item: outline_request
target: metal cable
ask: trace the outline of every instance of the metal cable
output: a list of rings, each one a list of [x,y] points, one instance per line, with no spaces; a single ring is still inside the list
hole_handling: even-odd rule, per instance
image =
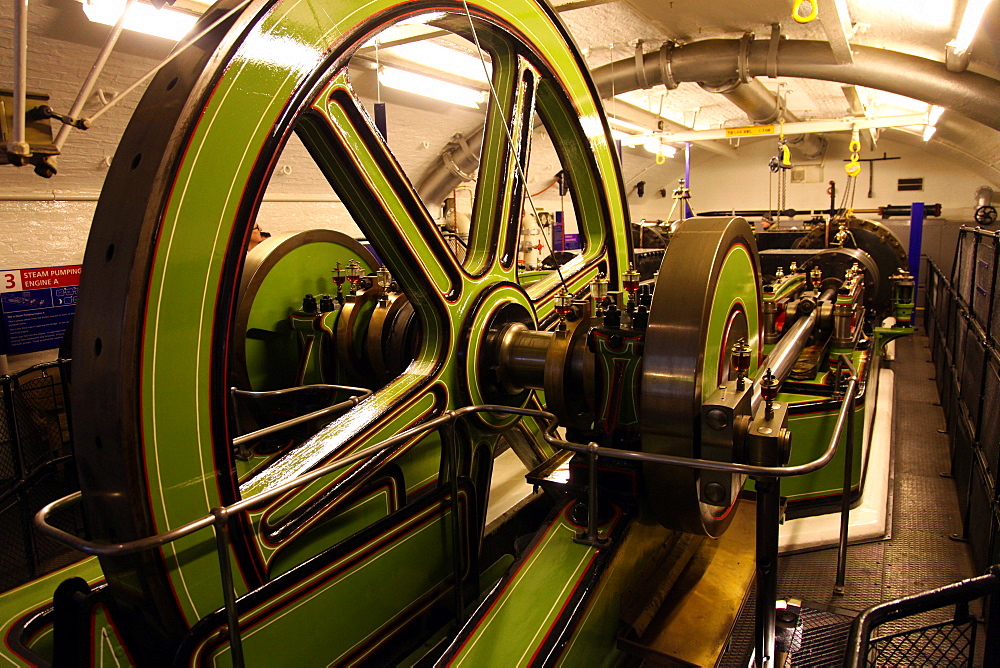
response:
[[[503,118],[503,111],[485,60],[476,29],[466,0],[462,0],[463,4],[480,60],[489,85],[490,99],[500,113],[501,118]],[[540,220],[536,207],[527,187],[528,180],[524,168],[519,159],[514,159],[514,163],[521,179],[527,201],[536,220]],[[563,288],[569,290],[560,266],[556,261],[551,247],[543,230],[541,237],[548,251]],[[511,129],[505,120],[502,124],[509,147],[513,155],[517,156],[517,150],[513,138]]]

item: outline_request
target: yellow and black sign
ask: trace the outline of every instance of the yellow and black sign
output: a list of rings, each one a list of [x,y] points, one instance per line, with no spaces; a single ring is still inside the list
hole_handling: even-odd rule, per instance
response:
[[[726,128],[726,138],[733,137],[755,136],[776,134],[774,125],[758,125],[732,128]]]

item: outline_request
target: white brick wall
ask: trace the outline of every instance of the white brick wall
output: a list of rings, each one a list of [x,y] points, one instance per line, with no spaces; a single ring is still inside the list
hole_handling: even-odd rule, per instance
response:
[[[28,167],[0,166],[0,267],[13,268],[81,263],[95,205],[117,143],[141,94],[141,89],[109,112],[88,132],[73,131],[59,159],[59,174],[50,180],[41,179]],[[54,109],[67,113],[109,29],[87,22],[78,3],[67,1],[56,3],[31,2],[29,9],[30,37],[28,89],[50,94]],[[859,182],[856,205],[860,208],[889,204],[904,204],[914,199],[942,203],[950,220],[971,219],[973,192],[984,180],[962,165],[931,156],[922,149],[884,139],[877,149],[904,159],[876,164],[875,198],[867,199],[867,164]],[[697,210],[737,208],[767,208],[771,180],[765,164],[774,150],[773,139],[755,143],[744,141],[737,161],[696,150],[691,200]],[[424,172],[456,131],[467,132],[477,124],[478,112],[427,101],[420,109],[400,107],[389,100],[389,143],[404,168],[414,179]],[[652,154],[627,150],[623,168],[633,219],[666,217],[672,203],[669,196],[684,168],[680,155],[663,166],[651,166]],[[258,217],[264,229],[276,234],[326,225],[353,234],[353,226],[341,204],[328,202],[265,201]],[[125,33],[97,85],[110,94],[125,88],[167,54],[171,44],[161,39]],[[278,161],[268,195],[291,199],[333,195],[332,190],[299,143],[293,140]],[[0,87],[12,88],[13,28],[13,3],[2,2],[0,14]],[[529,168],[528,189],[535,192],[546,186],[561,166],[553,151],[537,141]],[[828,207],[825,183],[789,185],[787,205],[795,209]],[[827,155],[824,181],[834,179],[843,187],[843,141],[834,140]],[[926,185],[923,193],[897,193],[895,179],[923,175]],[[554,187],[535,200],[537,208],[555,212],[562,204]],[[633,184],[646,180],[646,195],[638,199]],[[98,109],[97,98],[87,101],[86,111]],[[657,196],[660,189],[667,189],[667,199]],[[571,209],[571,197],[564,204]]]

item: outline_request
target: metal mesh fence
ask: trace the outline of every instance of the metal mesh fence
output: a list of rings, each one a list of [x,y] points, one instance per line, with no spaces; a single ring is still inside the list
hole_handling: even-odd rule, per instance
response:
[[[0,381],[0,495],[10,489],[20,476],[20,468],[16,459],[16,452],[13,428],[13,422],[10,416],[10,411],[6,409],[11,399],[11,377],[2,377]]]
[[[23,466],[26,471],[31,471],[46,463],[69,453],[69,438],[63,394],[63,386],[56,375],[45,372],[36,378],[16,379],[13,385],[13,407],[18,430]]]
[[[874,638],[869,649],[868,666],[972,666],[976,634],[976,622],[970,619],[964,623],[946,622]]]
[[[797,632],[798,637],[793,640],[795,648],[785,665],[792,665],[797,668],[839,666],[843,662],[848,635],[853,618],[833,612],[805,608],[800,618],[801,627]]]
[[[961,375],[960,384],[963,402],[969,415],[974,435],[979,436],[979,423],[981,400],[984,389],[984,380],[983,375],[986,356],[985,343],[976,325],[972,325],[966,333],[963,349],[963,364],[961,368]]]
[[[970,298],[971,313],[984,331],[988,331],[990,324],[990,306],[995,276],[995,238],[980,238],[976,248],[975,271],[973,279],[973,286]]]
[[[991,560],[991,546],[1000,543],[1000,536],[993,510],[998,501],[996,486],[1000,471],[1000,346],[1000,303],[996,288],[1000,262],[997,247],[1000,237],[992,232],[963,228],[960,233],[952,281],[948,281],[932,263],[928,292],[928,331],[935,330],[931,338],[931,350],[952,453],[952,471],[963,514],[964,530],[978,568],[983,569]]]
[[[985,408],[982,417],[980,433],[980,442],[988,470],[995,480],[1000,472],[1000,402],[1000,362],[992,350],[987,357],[987,362],[984,383],[983,404]]]
[[[24,533],[23,513],[19,500],[16,495],[12,495],[0,504],[0,536],[4,537],[0,549],[0,591],[5,591],[19,584],[32,577],[32,571],[29,566],[32,562],[29,558],[31,551],[30,536]]]
[[[955,266],[956,274],[953,278],[953,283],[957,287],[958,297],[964,305],[968,305],[972,290],[973,274],[975,266],[975,249],[977,237],[971,230],[962,230],[959,237],[958,260]]]
[[[0,378],[0,510],[0,592],[80,559],[82,555],[35,532],[32,523],[33,515],[46,504],[79,489],[70,436],[70,420],[66,388],[61,370],[67,361],[36,366],[14,375]],[[70,510],[57,513],[50,519],[54,525],[79,535],[84,532],[81,510],[77,506]]]
[[[961,379],[961,374],[964,367],[966,348],[965,341],[969,331],[968,321],[963,317],[957,317],[956,322],[955,337],[949,341],[949,346],[953,354],[953,364],[959,375],[959,379]]]
[[[994,495],[993,488],[993,482],[980,464],[976,462],[973,467],[970,484],[967,534],[969,546],[976,571],[983,572],[989,566],[990,536],[993,529],[993,521],[992,500]]]

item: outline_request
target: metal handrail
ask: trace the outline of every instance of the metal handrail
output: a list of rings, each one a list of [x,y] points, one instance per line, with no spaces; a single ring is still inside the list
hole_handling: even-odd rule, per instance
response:
[[[879,625],[905,617],[951,605],[971,601],[1000,591],[1000,566],[991,566],[987,574],[873,606],[860,613],[852,624],[846,650],[844,665],[847,668],[859,668],[867,665],[870,636],[872,630]]]
[[[685,457],[623,450],[569,442],[550,434],[550,428],[544,432],[545,440],[552,445],[567,450],[584,454],[595,453],[600,456],[618,459],[674,465],[683,467],[767,477],[790,477],[812,473],[829,463],[835,455],[840,436],[846,423],[848,410],[852,404],[857,392],[858,380],[855,368],[850,361],[846,359],[851,375],[834,430],[827,448],[821,456],[807,463],[793,466],[761,466]],[[552,415],[537,410],[538,414]]]
[[[233,397],[240,396],[257,398],[279,396],[308,389],[324,389],[349,392],[355,392],[356,395],[346,400],[303,415],[238,436],[233,439],[233,445],[238,447],[241,453],[245,452],[243,446],[248,443],[264,437],[355,406],[373,393],[370,389],[351,386],[324,384],[315,384],[277,390],[263,391],[248,391],[231,388],[230,392]]]
[[[463,417],[477,413],[511,414],[544,420],[543,438],[551,445],[560,449],[587,454],[591,468],[596,467],[597,457],[603,457],[767,477],[789,477],[810,473],[826,465],[834,456],[858,387],[856,371],[850,360],[844,360],[852,373],[832,436],[824,453],[814,461],[794,466],[759,466],[651,453],[636,452],[571,442],[557,436],[558,418],[548,411],[497,405],[475,405],[447,411],[440,416],[401,432],[377,444],[301,475],[261,493],[226,506],[214,507],[209,514],[169,531],[135,540],[112,544],[89,541],[64,531],[48,523],[48,517],[55,511],[79,503],[83,492],[76,492],[45,505],[34,517],[35,526],[43,535],[86,554],[106,557],[121,556],[162,546],[210,526],[215,530],[227,619],[229,639],[235,666],[243,665],[242,648],[228,548],[229,544],[228,531],[229,518],[234,514],[255,509],[268,502],[328,474],[370,457],[428,431],[451,424]],[[596,488],[592,483],[588,500],[589,507],[587,535],[593,545],[600,545],[596,528]]]

